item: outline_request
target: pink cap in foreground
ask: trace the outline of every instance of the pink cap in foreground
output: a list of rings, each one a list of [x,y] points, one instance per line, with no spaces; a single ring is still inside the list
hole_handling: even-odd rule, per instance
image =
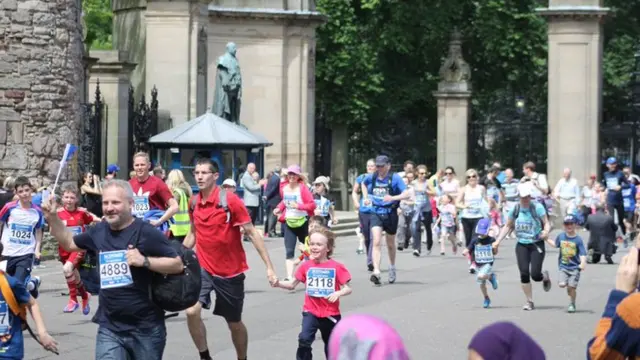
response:
[[[410,360],[401,338],[394,328],[390,326],[387,322],[379,318],[368,315],[350,315],[338,322],[331,335],[329,342],[329,360]]]

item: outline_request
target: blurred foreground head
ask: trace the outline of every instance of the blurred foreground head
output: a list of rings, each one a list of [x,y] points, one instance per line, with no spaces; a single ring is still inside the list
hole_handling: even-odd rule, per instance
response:
[[[329,360],[410,360],[401,338],[394,328],[382,319],[368,315],[351,315],[338,322],[331,335],[329,343]]]

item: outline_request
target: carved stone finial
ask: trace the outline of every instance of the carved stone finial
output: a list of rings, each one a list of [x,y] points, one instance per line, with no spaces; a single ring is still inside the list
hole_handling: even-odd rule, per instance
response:
[[[462,33],[455,27],[451,35],[451,39],[449,43],[449,51],[444,63],[440,69],[439,74],[441,78],[441,81],[448,83],[455,83],[468,82],[471,78],[471,72],[468,63],[463,59],[462,52]]]

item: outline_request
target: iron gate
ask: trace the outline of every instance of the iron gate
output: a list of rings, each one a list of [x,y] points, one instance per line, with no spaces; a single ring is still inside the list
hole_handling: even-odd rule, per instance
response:
[[[523,164],[528,161],[533,161],[536,165],[536,171],[546,174],[547,152],[547,119],[546,107],[541,107],[537,109],[527,109],[523,98],[502,96],[488,106],[485,111],[479,107],[474,108],[468,130],[468,167],[477,169],[481,171],[490,166],[495,162],[499,162],[503,168],[512,168],[518,175]]]
[[[150,148],[147,142],[149,138],[157,134],[158,124],[158,102],[157,98],[158,94],[157,88],[154,86],[151,92],[151,102],[147,103],[143,93],[140,100],[136,105],[134,98],[134,87],[129,87],[128,112],[128,124],[129,144],[128,169],[133,169],[133,155],[138,152],[150,152]]]
[[[79,178],[82,179],[87,172],[98,174],[105,168],[105,162],[102,156],[103,145],[103,132],[104,106],[101,95],[99,80],[97,80],[95,93],[94,102],[81,104],[81,122],[79,128],[79,149],[77,158]]]

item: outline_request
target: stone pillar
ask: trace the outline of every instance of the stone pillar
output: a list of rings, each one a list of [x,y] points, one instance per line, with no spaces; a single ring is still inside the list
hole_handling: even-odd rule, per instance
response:
[[[0,44],[0,170],[4,175],[17,174],[33,178],[42,175],[55,178],[66,143],[77,143],[80,109],[80,90],[84,80],[82,35],[81,31],[79,1],[73,0],[41,0],[25,1],[5,0],[0,2],[1,17],[0,22],[0,35],[4,39]]]
[[[236,0],[220,0],[209,6],[210,24],[208,28],[208,63],[209,95],[207,99],[208,109],[212,104],[217,58],[225,53],[225,46],[229,41],[237,44],[237,55],[241,68],[244,88],[240,122],[254,132],[261,134],[275,144],[265,149],[265,168],[272,168],[277,164],[285,165],[299,163],[305,171],[312,169],[314,156],[314,135],[315,123],[314,92],[315,27],[324,22],[324,16],[314,11],[313,1],[245,0],[241,5]]]
[[[440,71],[441,81],[438,85],[438,91],[434,93],[438,103],[437,148],[437,169],[452,165],[457,173],[461,174],[467,169],[468,149],[468,120],[470,116],[470,99],[471,95],[470,72],[469,66],[462,57],[461,42],[461,33],[454,31],[450,42],[448,55]]]
[[[198,57],[202,57],[207,53],[202,48],[201,34],[208,24],[207,13],[207,1],[184,0],[180,1],[158,0],[148,0],[145,16],[146,30],[146,52],[145,81],[148,88],[156,86],[161,94],[167,94],[159,99],[162,110],[168,111],[175,127],[202,114],[197,110],[203,110],[205,97],[198,93],[199,83],[201,92],[205,91],[199,71],[206,67]],[[198,95],[201,95],[200,105]]]
[[[548,8],[538,9],[539,13],[548,19],[548,161],[547,170],[550,184],[554,184],[562,175],[563,168],[570,167],[573,171],[573,175],[580,181],[584,181],[590,173],[598,173],[600,165],[599,140],[599,128],[602,106],[602,54],[603,50],[602,19],[610,10],[602,7],[603,0],[550,0]],[[570,143],[564,135],[572,133]]]
[[[98,82],[106,109],[104,116],[106,123],[103,129],[104,138],[103,147],[103,152],[106,152],[107,164],[117,163],[123,169],[127,168],[129,151],[128,116],[128,98],[130,83],[130,75],[136,65],[127,62],[128,53],[119,51],[95,51],[90,52],[91,57],[99,59],[97,63],[92,66],[89,84],[89,97],[92,102]],[[106,169],[95,169],[101,172]]]

